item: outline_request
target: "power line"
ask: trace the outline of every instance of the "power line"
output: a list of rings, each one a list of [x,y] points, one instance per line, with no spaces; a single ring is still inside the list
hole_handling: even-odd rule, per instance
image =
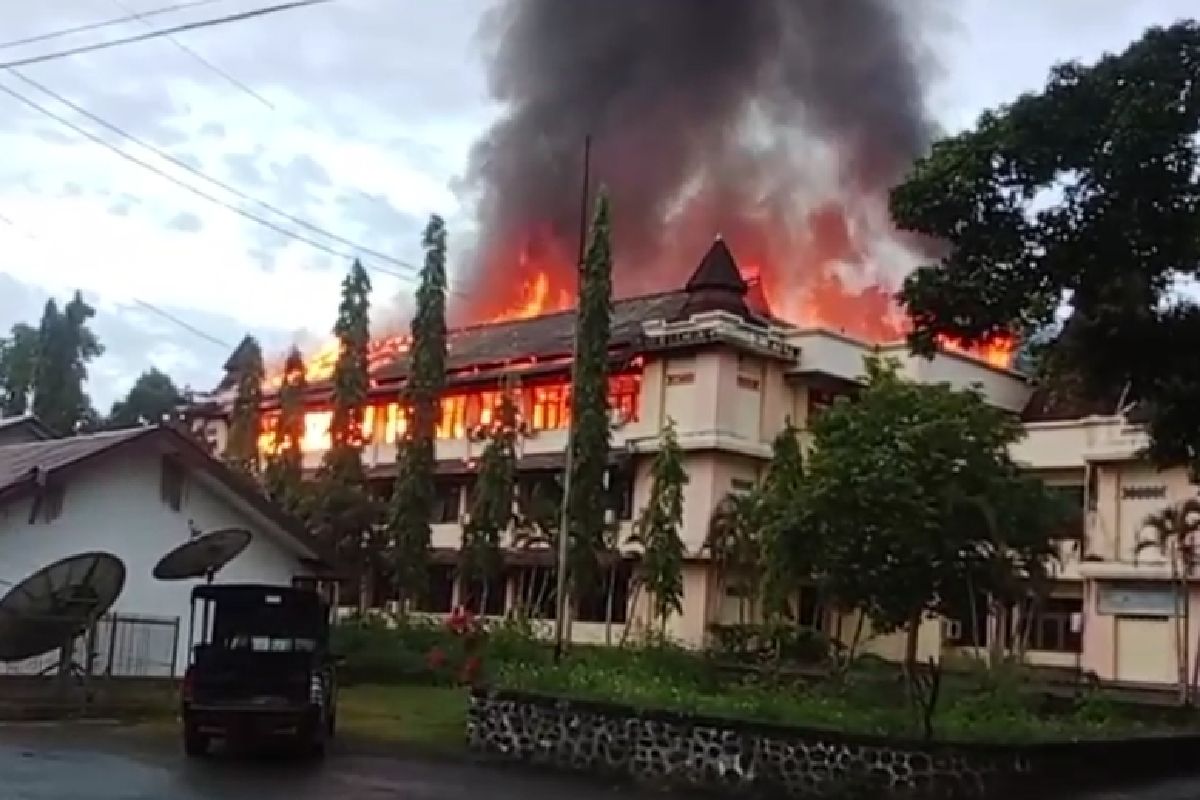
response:
[[[415,273],[419,270],[412,264],[359,244],[329,231],[292,214],[274,205],[245,193],[233,186],[207,174],[175,156],[109,122],[14,68],[9,70],[14,76],[62,103],[76,112],[113,133],[131,141],[176,166],[243,200],[265,209],[307,230],[337,242],[354,250],[374,257]]]
[[[162,309],[148,302],[135,298],[132,302],[188,331],[194,335],[226,350],[231,350],[232,346],[226,342],[214,336]]]
[[[183,181],[155,166],[132,155],[53,112],[9,87],[0,84],[0,91],[69,128],[78,134],[107,149],[133,164],[150,171],[205,200],[221,206],[236,214],[281,234],[290,237],[335,257],[346,259],[355,258],[354,254],[337,250],[262,218]],[[411,281],[413,274],[403,274],[373,265],[372,270],[403,280]]]
[[[136,18],[146,18],[213,4],[226,0],[191,0],[191,2],[185,2],[149,10],[136,14],[84,24],[69,28],[57,30],[0,43],[0,49],[7,49],[23,45],[37,43],[89,31],[121,24],[132,21]]]
[[[246,84],[215,64],[171,34],[166,38],[178,49],[191,58],[238,89],[250,96],[273,111],[277,110],[274,104]],[[152,28],[152,24],[147,18],[149,12],[139,13],[132,10],[120,0],[110,0],[115,6],[128,13],[148,28]]]
[[[6,62],[0,62],[0,68],[8,68],[25,66],[135,43],[183,32],[233,23],[295,9],[332,2],[332,0],[295,0],[289,2],[224,16],[187,23],[164,29],[158,29],[134,36],[111,40]]]

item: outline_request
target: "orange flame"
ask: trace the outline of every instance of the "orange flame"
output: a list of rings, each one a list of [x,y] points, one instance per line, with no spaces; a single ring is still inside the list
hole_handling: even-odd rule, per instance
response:
[[[570,297],[565,290],[559,290],[556,297],[551,298],[550,275],[544,270],[539,270],[533,277],[522,284],[519,300],[515,305],[490,318],[488,322],[492,324],[517,320],[527,319],[571,308]]]
[[[982,343],[972,346],[966,346],[949,336],[942,335],[937,337],[938,345],[948,351],[958,353],[981,361],[999,369],[1013,369],[1018,344],[1014,337],[1006,335],[1000,335],[994,336]]]

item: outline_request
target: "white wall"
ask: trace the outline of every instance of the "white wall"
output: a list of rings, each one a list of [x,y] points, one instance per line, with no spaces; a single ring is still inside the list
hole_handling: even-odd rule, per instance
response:
[[[16,583],[36,570],[61,558],[88,551],[108,551],[125,561],[126,583],[113,611],[153,617],[179,617],[181,638],[176,673],[182,672],[188,626],[190,592],[196,582],[160,582],[150,574],[161,555],[189,539],[189,520],[202,531],[235,526],[250,530],[254,536],[249,547],[217,575],[217,582],[240,583],[247,582],[290,585],[293,576],[307,572],[298,559],[267,533],[265,523],[220,495],[204,477],[189,471],[182,508],[177,513],[160,500],[160,457],[149,454],[115,454],[74,477],[67,485],[61,515],[51,522],[28,523],[32,500],[25,500],[0,507],[0,580]]]

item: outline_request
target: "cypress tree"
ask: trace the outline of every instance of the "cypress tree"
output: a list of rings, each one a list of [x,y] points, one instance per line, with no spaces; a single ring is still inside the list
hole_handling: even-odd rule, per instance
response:
[[[803,490],[805,478],[803,456],[799,441],[798,431],[789,418],[784,428],[773,440],[771,461],[762,484],[756,491],[759,499],[758,516],[762,536],[761,595],[767,615],[790,615],[789,599],[802,581],[812,577],[816,555],[817,537],[789,537],[786,532],[795,522],[796,503]]]
[[[237,379],[236,393],[231,414],[224,458],[231,467],[247,475],[253,476],[258,474],[258,441],[261,429],[262,382],[265,372],[261,347],[253,336],[247,336],[240,347],[234,367]]]
[[[294,514],[301,513],[303,484],[302,479],[303,458],[302,445],[305,429],[305,397],[307,386],[305,365],[301,353],[294,346],[286,359],[279,395],[280,409],[264,476],[264,481],[269,495],[284,509]]]
[[[67,435],[75,433],[82,423],[97,416],[83,387],[87,377],[87,363],[102,353],[103,348],[88,326],[89,320],[95,316],[95,310],[83,300],[78,291],[60,312],[54,299],[47,302],[39,329],[37,355],[33,381],[33,409],[35,414],[52,429]]]
[[[608,353],[610,338],[612,295],[612,261],[609,202],[605,193],[601,192],[597,200],[580,281],[576,350],[571,401],[572,405],[571,473],[567,503],[567,518],[569,557],[568,566],[569,586],[591,586],[599,577],[598,555],[605,547],[606,524],[603,511],[606,507],[605,484],[610,442],[608,407]]]
[[[671,613],[682,614],[684,545],[679,533],[683,514],[683,491],[688,479],[682,463],[682,457],[672,420],[668,421],[661,434],[660,447],[652,465],[652,484],[648,503],[639,516],[631,542],[644,548],[637,581],[652,596],[654,615],[664,632]]]
[[[501,539],[514,520],[514,502],[518,413],[515,394],[516,384],[514,376],[509,376],[489,434],[488,442],[480,458],[478,474],[470,498],[468,517],[463,528],[463,541],[459,556],[459,574],[461,583],[466,586],[483,585],[499,574],[502,563]]]
[[[367,488],[362,459],[362,418],[368,390],[369,303],[370,281],[361,264],[356,260],[342,284],[342,297],[333,331],[339,342],[339,352],[333,371],[332,413],[329,433],[330,446],[323,455],[316,482],[312,521],[318,535],[337,555],[339,562],[350,568],[359,580],[361,607],[368,589],[366,579],[377,562],[380,541],[374,536],[375,508]]]
[[[433,481],[436,464],[435,439],[445,378],[447,353],[445,316],[447,281],[446,269],[447,237],[445,224],[439,216],[432,215],[424,233],[423,242],[425,257],[416,298],[416,311],[411,324],[411,354],[409,375],[400,399],[408,411],[408,425],[397,447],[397,474],[389,516],[389,533],[393,546],[393,571],[403,600],[414,600],[426,589],[427,564],[431,533],[430,524],[434,504]]]

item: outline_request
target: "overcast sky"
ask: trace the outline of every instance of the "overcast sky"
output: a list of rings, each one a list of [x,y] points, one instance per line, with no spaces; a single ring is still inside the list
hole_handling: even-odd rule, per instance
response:
[[[489,99],[476,27],[488,0],[340,0],[329,4],[25,67],[20,73],[205,173],[341,237],[409,263],[419,260],[419,233],[429,212],[442,213],[460,241],[470,236],[470,222],[454,188],[472,142],[498,112]],[[337,287],[348,262],[264,227],[126,160],[0,91],[0,331],[21,320],[35,323],[48,296],[65,297],[77,287],[99,309],[94,326],[108,350],[91,368],[90,392],[102,410],[151,364],[200,389],[215,384],[228,349],[154,313],[145,302],[232,347],[248,331],[258,335],[270,354],[326,334],[337,306]],[[948,130],[969,125],[980,111],[1041,85],[1051,64],[1066,59],[1091,60],[1105,50],[1120,49],[1149,25],[1169,23],[1195,10],[1195,0],[959,0],[928,43],[941,77],[929,89],[929,107]],[[8,41],[175,4],[180,0],[57,0],[12,5],[5,12],[2,39]],[[245,202],[105,130],[10,73],[0,74],[0,84],[211,195],[339,250],[347,249]],[[275,0],[213,0],[209,5],[68,37],[0,49],[0,62],[272,4]],[[375,308],[396,318],[414,287],[406,281],[376,273]],[[365,256],[364,262],[395,271],[403,268]]]

